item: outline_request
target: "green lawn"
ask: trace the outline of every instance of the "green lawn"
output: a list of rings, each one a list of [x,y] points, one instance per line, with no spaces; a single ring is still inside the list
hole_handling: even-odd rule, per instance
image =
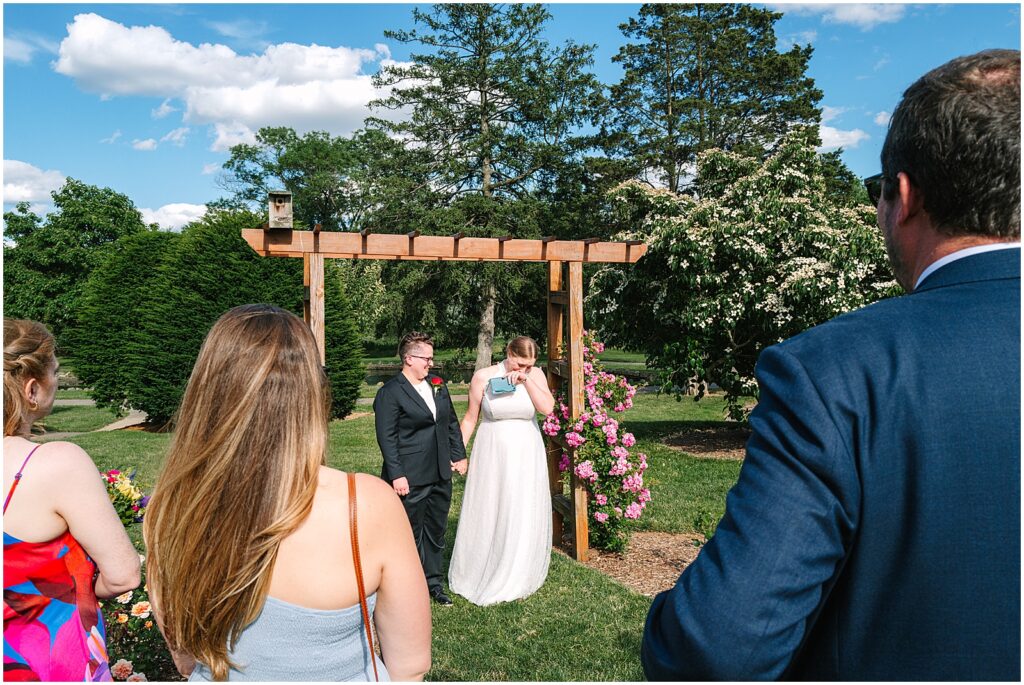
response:
[[[56,395],[56,399],[91,399],[91,392],[87,389],[58,389]]]
[[[48,432],[85,432],[92,431],[114,422],[118,419],[110,410],[97,408],[93,406],[54,406],[50,414],[44,418],[42,422]]]
[[[454,606],[433,611],[433,667],[427,678],[431,680],[463,681],[467,680],[634,681],[643,679],[638,650],[649,599],[554,551],[548,578],[541,590],[523,601],[479,608],[456,596]],[[694,532],[694,518],[703,510],[721,513],[726,493],[738,475],[739,463],[695,458],[660,444],[661,439],[686,428],[722,421],[723,401],[715,396],[698,403],[645,393],[636,396],[634,409],[622,415],[624,426],[638,437],[638,448],[648,453],[650,468],[646,475],[654,497],[640,525],[642,529],[673,532]],[[138,481],[148,492],[154,482],[170,436],[131,431],[86,434],[72,439],[89,452],[101,469],[137,470]],[[374,434],[373,416],[369,415],[331,423],[328,464],[337,468],[379,474],[381,461]],[[456,476],[449,524],[447,554],[452,546],[465,481]],[[466,402],[457,402],[456,411],[464,414]],[[357,412],[369,412],[369,407],[359,405]]]

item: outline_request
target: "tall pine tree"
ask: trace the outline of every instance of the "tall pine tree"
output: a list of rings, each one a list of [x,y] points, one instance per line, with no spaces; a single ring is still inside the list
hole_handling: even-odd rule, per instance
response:
[[[625,69],[622,80],[611,87],[610,98],[613,111],[605,145],[619,155],[632,158],[640,174],[649,182],[678,192],[692,176],[697,154],[714,147],[758,156],[772,149],[786,132],[801,124],[815,124],[821,119],[817,104],[823,95],[805,73],[813,48],[794,46],[786,53],[777,52],[774,24],[783,15],[761,8],[740,4],[644,4],[636,17],[619,26],[628,41],[613,59]]]
[[[375,78],[375,86],[390,89],[390,95],[373,103],[380,110],[408,110],[412,116],[394,121],[372,117],[367,124],[409,140],[422,175],[429,179],[438,207],[455,212],[449,222],[432,217],[421,227],[441,226],[471,235],[530,237],[538,232],[534,212],[526,206],[520,212],[508,206],[528,196],[542,177],[580,151],[585,143],[577,132],[595,110],[600,97],[599,85],[588,69],[592,63],[592,47],[569,43],[554,49],[540,36],[550,15],[542,5],[438,4],[429,13],[413,9],[416,30],[385,32],[388,37],[427,48],[411,56],[412,65],[386,67]],[[447,265],[443,268],[478,294],[477,368],[490,363],[499,293],[512,293],[528,271],[523,265]],[[422,280],[427,292],[436,293],[440,284],[453,282],[435,266],[424,266],[435,271]]]

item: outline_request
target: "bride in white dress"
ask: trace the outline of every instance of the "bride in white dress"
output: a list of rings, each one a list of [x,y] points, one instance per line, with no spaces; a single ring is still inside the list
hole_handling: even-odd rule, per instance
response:
[[[550,560],[552,528],[551,500],[544,444],[535,413],[547,414],[553,409],[554,401],[543,372],[534,366],[538,352],[537,344],[530,338],[522,336],[509,342],[504,362],[475,372],[470,385],[468,409],[461,423],[464,443],[468,444],[481,411],[483,415],[469,461],[469,469],[449,572],[450,589],[477,605],[487,605],[524,598],[540,588],[546,577]],[[505,378],[515,387],[510,392],[496,392],[491,380]]]

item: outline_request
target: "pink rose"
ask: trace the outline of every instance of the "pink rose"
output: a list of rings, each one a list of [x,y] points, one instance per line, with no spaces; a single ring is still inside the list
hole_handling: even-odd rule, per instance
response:
[[[622,444],[626,447],[632,447],[635,443],[635,436],[631,433],[623,433],[622,440]]]
[[[605,523],[608,519],[608,514],[599,511],[594,513],[594,517],[597,522],[601,523]]]
[[[124,680],[133,674],[133,663],[124,659],[120,659],[110,667],[111,675],[115,678],[122,680]]]
[[[595,500],[598,505],[603,505],[607,504],[607,497],[602,494],[595,495]]]
[[[625,517],[631,519],[638,519],[641,515],[642,510],[639,504],[633,501],[627,508],[624,514]]]

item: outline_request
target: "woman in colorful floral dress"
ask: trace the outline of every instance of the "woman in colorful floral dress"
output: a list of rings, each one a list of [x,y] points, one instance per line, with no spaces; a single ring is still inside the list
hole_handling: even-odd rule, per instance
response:
[[[4,510],[4,681],[111,681],[105,646],[105,633],[96,597],[113,597],[137,586],[140,579],[139,558],[109,500],[101,477],[89,456],[78,446],[68,442],[32,443],[28,438],[31,425],[51,411],[57,387],[53,338],[41,324],[29,321],[4,319]]]

